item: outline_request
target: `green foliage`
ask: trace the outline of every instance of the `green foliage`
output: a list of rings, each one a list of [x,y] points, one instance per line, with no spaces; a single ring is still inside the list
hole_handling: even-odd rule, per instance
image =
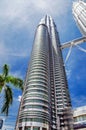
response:
[[[5,78],[8,74],[9,72],[9,67],[6,63],[3,67],[3,74]]]
[[[11,86],[8,86],[12,84],[13,86],[22,90],[23,90],[23,80],[22,80],[19,78],[9,75],[9,67],[6,63],[3,67],[3,71],[1,75],[0,76],[0,92],[1,92],[3,88],[4,92],[4,102],[2,107],[1,112],[2,113],[6,114],[8,116],[10,104],[11,106],[13,102],[13,95]]]
[[[7,115],[8,117],[9,108],[11,104],[12,106],[13,99],[13,95],[12,90],[7,84],[4,89],[4,94],[5,92],[4,97],[4,104],[1,110],[1,113],[3,113]]]

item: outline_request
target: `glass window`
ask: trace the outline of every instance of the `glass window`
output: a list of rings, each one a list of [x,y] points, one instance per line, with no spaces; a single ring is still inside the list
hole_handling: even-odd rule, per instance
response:
[[[46,128],[42,128],[42,130],[48,130]]]
[[[29,99],[25,101],[24,102],[24,103],[28,103],[32,102],[35,103],[33,102],[37,103],[40,103],[48,105],[48,101],[46,101],[39,99]]]
[[[31,130],[31,127],[25,127],[25,129],[23,130]]]
[[[26,118],[24,119],[25,118],[21,119],[20,118],[19,123],[22,122],[29,122],[27,121],[34,122],[40,122],[48,124],[48,121],[44,119],[38,118]],[[23,129],[18,129],[21,130]],[[27,130],[29,129],[24,129]],[[20,120],[21,120],[21,121],[20,122]],[[36,128],[37,128],[37,127],[36,126]]]
[[[25,109],[30,108],[40,109],[42,110],[45,109],[43,110],[48,110],[48,108],[44,106],[38,105],[27,105],[24,107]]]
[[[25,98],[32,97],[38,97],[48,100],[48,96],[45,94],[37,94],[37,92],[34,96],[34,94],[26,94],[28,95],[24,96],[24,100],[28,100],[27,101],[29,100]]]
[[[32,93],[34,92],[46,94],[49,93],[45,90],[34,89],[36,88],[32,89],[31,89],[24,93],[27,94],[29,93],[27,92]]]
[[[33,130],[40,130],[40,127],[33,127]]]

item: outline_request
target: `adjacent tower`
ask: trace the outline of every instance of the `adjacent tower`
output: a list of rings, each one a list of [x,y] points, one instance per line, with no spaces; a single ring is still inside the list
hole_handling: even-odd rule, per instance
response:
[[[85,37],[86,35],[86,2],[82,0],[80,0],[73,3],[73,12],[74,18],[76,22],[76,23],[78,26],[81,32]]]
[[[42,19],[41,20],[37,28],[35,35],[31,56],[25,82],[23,95],[22,98],[18,115],[18,117],[16,125],[16,130],[72,130],[73,128],[72,116],[71,109],[71,104],[69,92],[66,77],[65,71],[60,44],[58,33],[56,27],[56,26],[53,20],[50,16],[47,16]]]

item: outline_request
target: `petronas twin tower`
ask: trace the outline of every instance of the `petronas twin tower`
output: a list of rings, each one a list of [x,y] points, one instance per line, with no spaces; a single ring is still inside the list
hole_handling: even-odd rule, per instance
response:
[[[24,90],[21,102],[16,125],[16,130],[72,130],[73,128],[72,115],[71,108],[71,104],[68,87],[66,77],[64,65],[62,55],[60,43],[58,34],[55,23],[54,23],[53,19],[49,16],[45,16],[41,21],[38,26],[35,35],[34,42],[33,46],[30,60],[26,78],[24,86]]]
[[[76,22],[76,23],[78,26],[81,32],[85,37],[86,35],[86,0],[78,0],[80,1],[75,1],[73,4],[73,12],[74,18]]]

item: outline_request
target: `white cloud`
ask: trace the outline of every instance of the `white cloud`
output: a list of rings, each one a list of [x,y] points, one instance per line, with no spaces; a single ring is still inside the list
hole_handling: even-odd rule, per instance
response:
[[[1,42],[0,43],[0,73],[2,71],[2,67],[4,64],[8,64],[10,66],[10,70],[14,64],[14,66],[17,64],[19,63],[17,62],[21,63],[19,62],[23,63],[22,66],[20,64],[19,67],[20,65],[19,70],[15,70],[15,74],[14,72],[11,72],[11,74],[17,77],[19,77],[23,79],[24,77],[24,75],[22,75],[23,71],[23,67],[27,65],[27,63],[22,61],[22,60],[27,59],[29,59],[29,55],[30,51],[28,52],[29,49],[26,48],[26,50],[22,48],[21,47],[18,51],[18,47],[16,50],[12,49],[12,46],[9,47],[5,44],[7,43]]]
[[[20,48],[22,49],[16,52],[16,50],[12,51],[14,50],[11,50],[11,48],[8,48],[6,44],[7,43],[1,42],[0,43],[0,55],[4,56],[4,57],[8,56],[6,57],[10,56],[23,57],[27,57],[28,56],[28,52],[25,51],[24,53],[23,48]]]
[[[66,69],[67,79],[70,79],[71,75],[71,70],[68,68]]]
[[[32,41],[30,42],[32,35],[33,37],[33,33],[35,30],[37,25],[40,20],[40,18],[44,15],[48,14],[56,18],[61,15],[63,15],[69,11],[69,7],[71,3],[70,1],[58,0],[59,1],[55,0],[54,1],[53,3],[52,0],[36,0],[38,1],[32,0],[4,0],[0,2],[0,28],[1,26],[0,35],[1,33],[0,40],[0,55],[1,63],[6,62],[14,56],[17,57],[25,57],[29,55],[30,55],[32,43]],[[17,36],[17,40],[16,41],[16,36],[13,40],[14,37],[13,36],[18,34],[15,33],[21,32],[21,28],[26,30],[28,34],[28,42],[25,38],[26,42],[20,40],[19,42],[18,40],[22,38],[21,33],[18,38]],[[6,40],[4,40],[5,38],[6,36]],[[11,34],[10,34],[9,32],[11,32]],[[13,35],[11,36],[12,33]]]
[[[18,71],[12,72],[9,74],[15,76],[13,77],[18,77],[22,79],[24,78],[21,71],[22,71],[20,67],[20,70]]]
[[[33,25],[34,21],[38,20],[35,18],[42,16],[44,13],[44,15],[48,14],[54,16],[54,17],[56,16],[57,17],[58,15],[62,15],[68,12],[68,8],[71,2],[70,1],[58,0],[60,1],[54,0],[54,2],[51,1],[53,0],[36,0],[38,1],[31,0],[27,1],[29,0],[3,0],[0,4],[0,15],[1,23],[2,21],[4,25],[8,25],[8,24],[12,23],[18,27],[25,26],[27,27],[28,24],[29,28],[33,26],[30,25]]]
[[[5,46],[3,42],[0,42],[0,54],[5,54],[8,50],[6,46]]]
[[[19,103],[21,101],[21,97],[23,96],[19,95],[18,98]]]
[[[14,129],[14,127],[11,123],[11,125],[5,125],[4,124],[3,129],[7,129],[12,130]]]
[[[20,48],[18,51],[18,48],[14,50],[13,48],[12,50],[12,46],[8,47],[7,44],[1,41],[0,44],[0,66],[3,66],[3,64],[8,63],[8,64],[13,61],[13,60],[15,57],[17,61],[19,57],[20,58],[24,58],[28,57],[29,53],[28,54],[28,49],[25,50],[25,52],[23,48]],[[21,73],[19,72],[15,72],[19,75],[22,75],[18,73]],[[29,52],[30,52],[30,51],[29,50]]]

